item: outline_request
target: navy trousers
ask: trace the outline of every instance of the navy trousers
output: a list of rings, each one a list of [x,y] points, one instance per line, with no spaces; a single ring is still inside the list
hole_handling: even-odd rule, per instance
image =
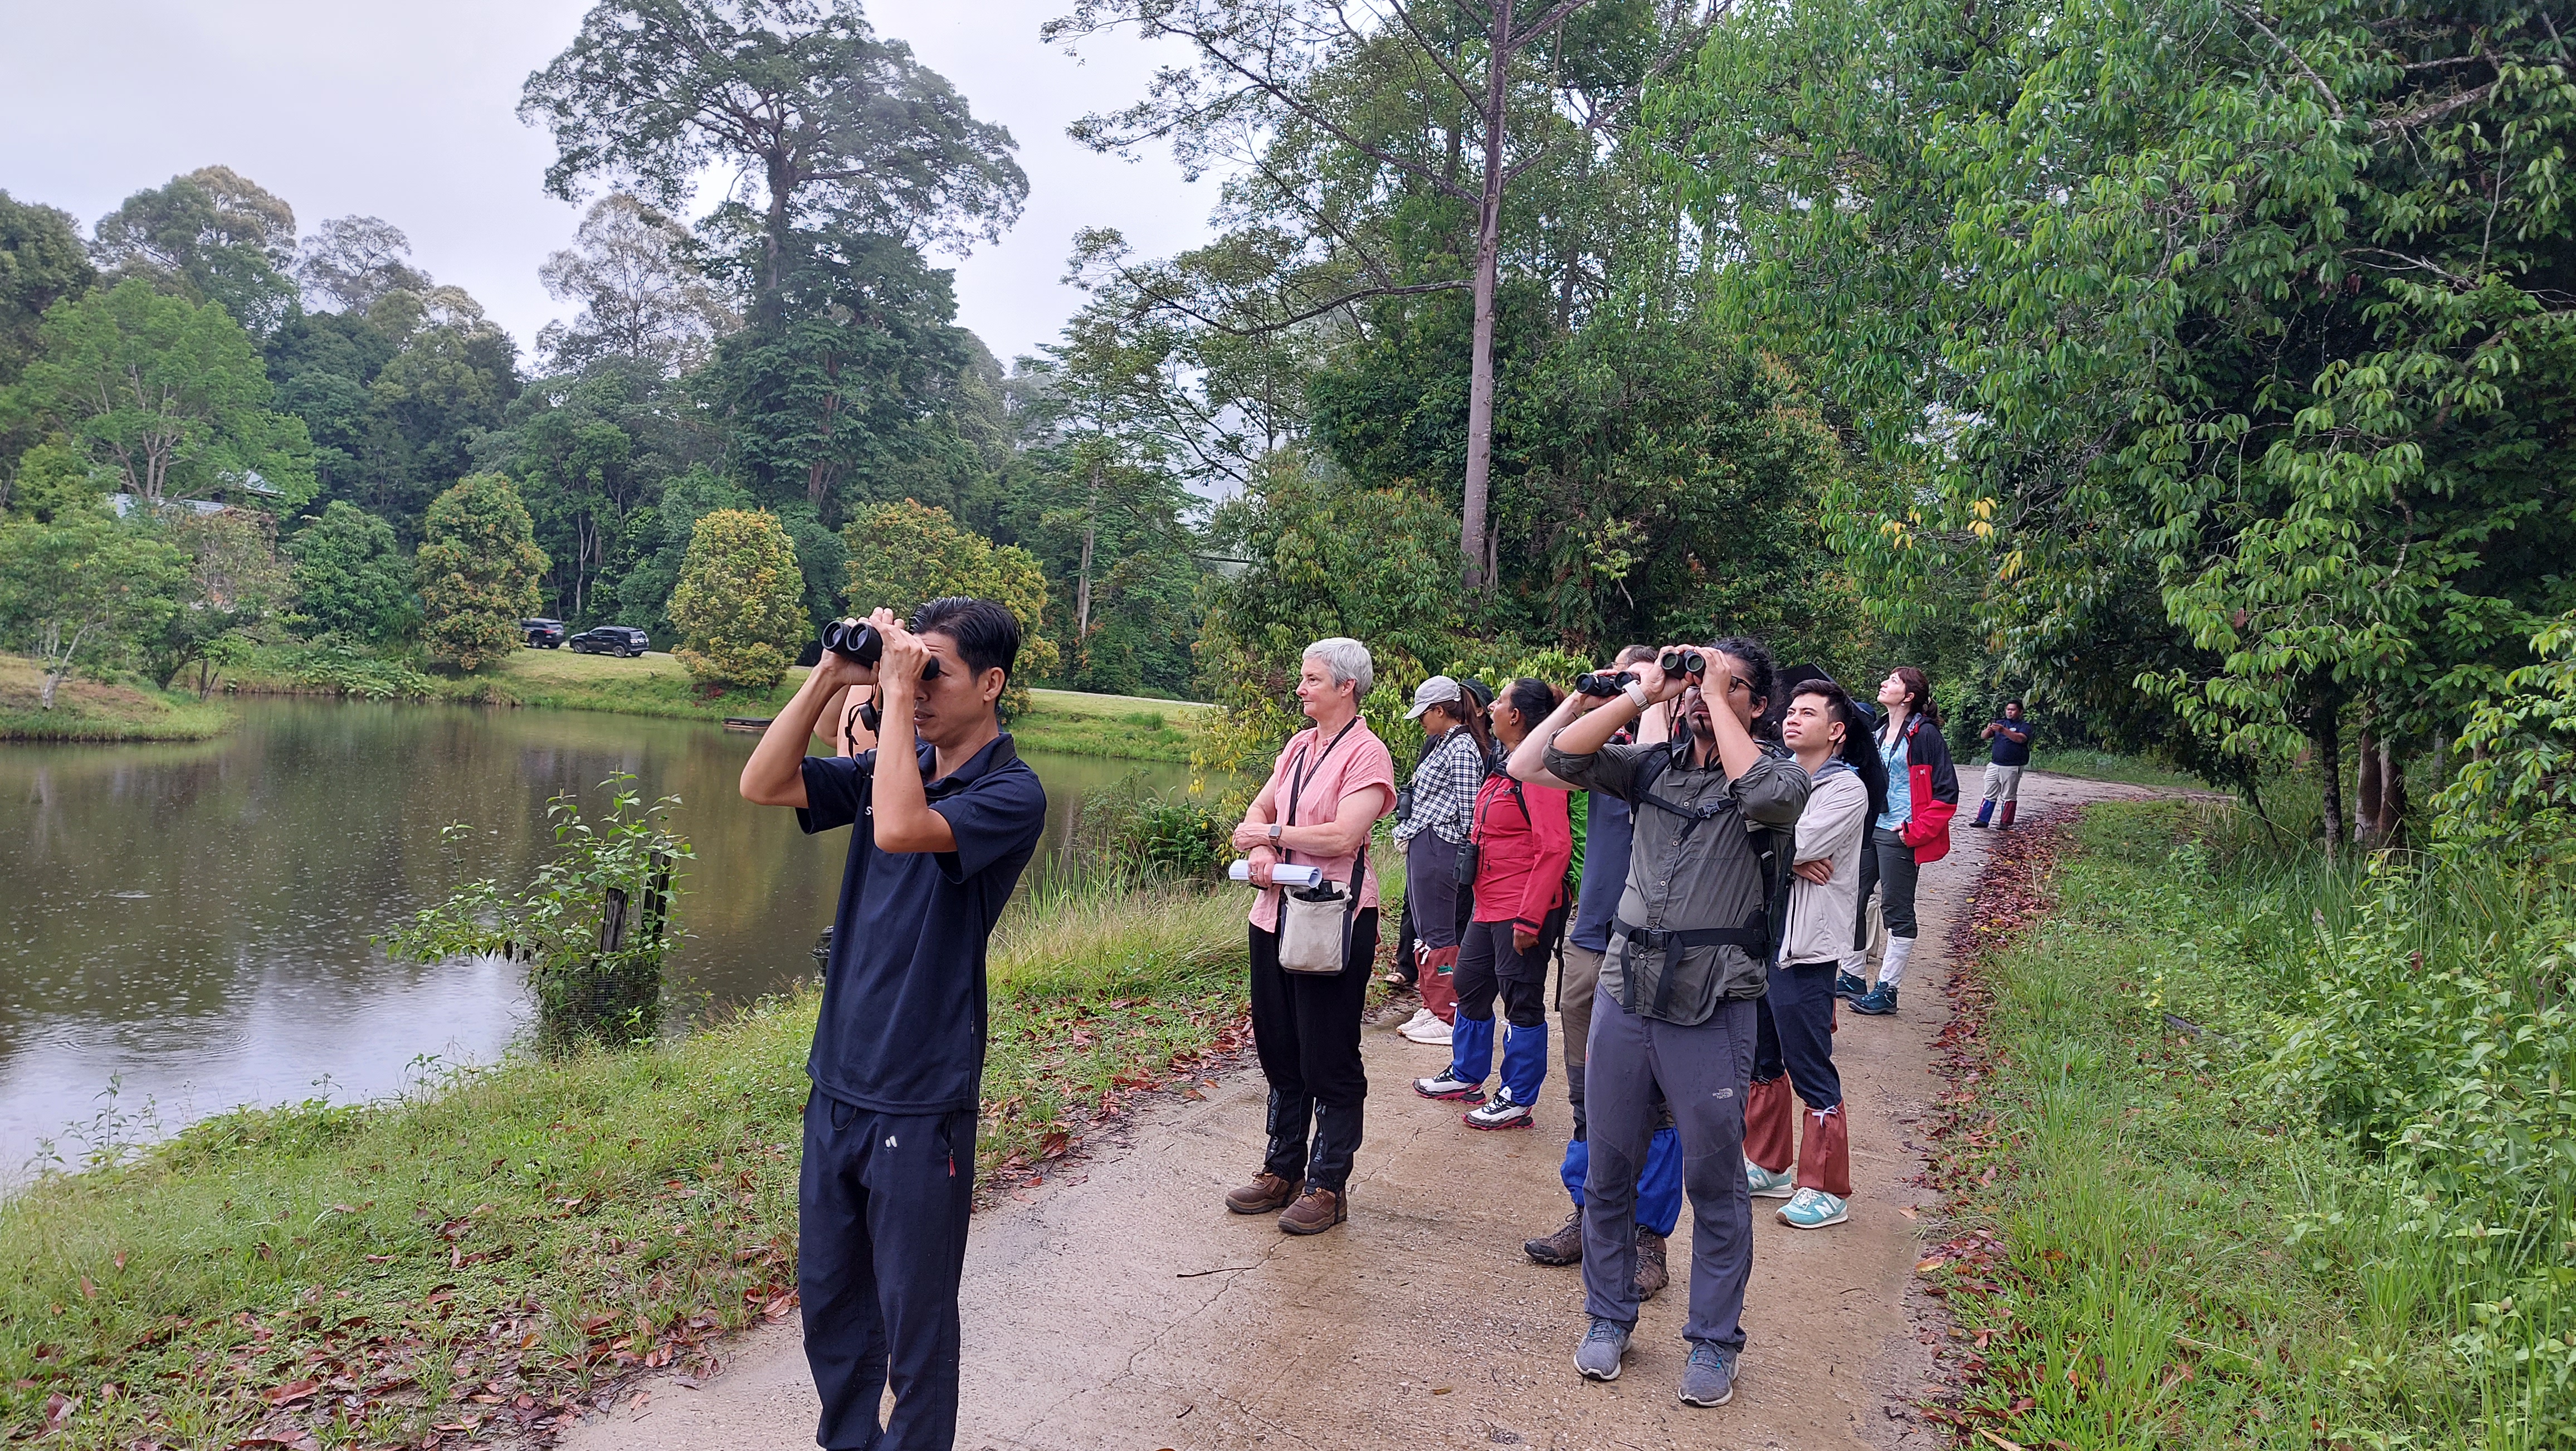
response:
[[[1707,1023],[1685,1027],[1630,1014],[1604,989],[1597,992],[1586,1060],[1589,1158],[1585,1187],[1583,1272],[1587,1314],[1634,1327],[1639,1312],[1634,1286],[1638,1186],[1655,1132],[1657,1090],[1671,1107],[1683,1157],[1682,1174],[1694,1218],[1685,1338],[1739,1353],[1747,1341],[1741,1324],[1752,1261],[1751,1203],[1742,1152],[1747,1097],[1756,1035],[1756,1002],[1745,999],[1722,1000]]]
[[[816,1442],[829,1451],[947,1451],[953,1444],[958,1411],[960,1348],[959,1290],[972,1200],[977,1115],[970,1110],[936,1117],[877,1114],[815,1092],[806,1105],[799,1196],[800,1241],[798,1267],[805,1349],[822,1407]],[[890,1379],[895,1399],[891,1417],[880,1426],[878,1411]]]
[[[1838,963],[1831,961],[1777,965],[1768,970],[1768,994],[1758,1001],[1757,1041],[1752,1076],[1754,1082],[1769,1083],[1786,1072],[1798,1097],[1813,1111],[1827,1111],[1842,1103],[1842,1089],[1832,1056],[1835,998],[1832,987]]]

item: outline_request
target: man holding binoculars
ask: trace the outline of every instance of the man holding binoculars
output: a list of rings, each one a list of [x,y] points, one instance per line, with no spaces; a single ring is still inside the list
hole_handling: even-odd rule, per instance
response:
[[[1005,606],[981,599],[944,598],[921,605],[908,628],[887,610],[828,627],[820,660],[762,738],[741,774],[741,795],[758,804],[793,806],[806,833],[854,825],[811,1055],[799,1193],[799,1281],[806,1352],[823,1407],[816,1439],[822,1447],[925,1451],[952,1446],[958,1407],[960,1329],[958,1296],[973,1187],[975,1140],[986,1035],[986,952],[989,935],[1042,834],[1046,799],[1034,771],[1019,759],[995,712],[1020,646],[1020,627]],[[851,758],[807,755],[820,715],[853,686],[877,686],[878,748]],[[890,1379],[896,1402],[880,1427],[879,1404]]]
[[[1547,773],[1575,786],[1620,798],[1632,808],[1633,833],[1624,887],[1595,992],[1586,1067],[1589,1153],[1585,1189],[1582,1263],[1590,1328],[1575,1357],[1586,1378],[1616,1380],[1637,1318],[1635,1195],[1654,1127],[1657,1092],[1670,1104],[1684,1155],[1684,1180],[1694,1215],[1686,1337],[1693,1346],[1678,1392],[1687,1405],[1716,1406],[1731,1400],[1752,1251],[1751,1204],[1740,1154],[1769,946],[1768,891],[1753,828],[1793,828],[1806,802],[1810,780],[1794,759],[1766,752],[1751,733],[1772,691],[1773,661],[1759,641],[1732,637],[1704,647],[1673,647],[1632,667],[1633,679],[1586,677],[1577,688],[1608,696],[1603,705],[1563,725],[1544,752]],[[1615,745],[1611,737],[1651,704],[1681,702],[1673,740],[1657,745]]]

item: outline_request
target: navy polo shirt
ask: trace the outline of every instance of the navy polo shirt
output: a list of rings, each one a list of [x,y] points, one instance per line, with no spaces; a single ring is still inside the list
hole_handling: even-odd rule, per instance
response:
[[[2025,739],[2016,743],[1999,730],[1991,740],[1991,760],[1994,764],[2006,766],[2027,766],[2031,758],[2031,747],[2035,740],[2035,730],[2027,716],[2017,721],[1998,717],[1991,722],[1995,726],[2024,732]]]
[[[1592,790],[1587,794],[1585,850],[1578,897],[1570,939],[1575,945],[1598,953],[1607,951],[1610,927],[1623,891],[1632,848],[1633,822],[1628,804],[1604,791]]]
[[[869,815],[876,750],[854,758],[807,756],[801,770],[809,805],[798,810],[799,825],[809,834],[856,824],[839,899],[819,1018],[808,1066],[809,1078],[829,1097],[872,1112],[923,1116],[977,1110],[987,1028],[987,939],[1043,833],[1046,804],[1040,780],[1003,733],[949,776],[926,783],[928,805],[948,821],[957,842],[953,853],[888,853],[877,848]],[[925,778],[935,769],[933,748],[921,745],[918,767]]]

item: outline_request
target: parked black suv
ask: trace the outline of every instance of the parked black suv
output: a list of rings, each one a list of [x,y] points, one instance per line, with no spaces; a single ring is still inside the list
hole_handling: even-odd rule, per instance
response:
[[[649,650],[649,638],[646,631],[639,628],[609,625],[596,627],[573,636],[569,642],[571,648],[578,653],[606,653],[622,656],[641,656]]]
[[[518,622],[529,647],[558,648],[565,642],[566,627],[560,620],[545,618],[527,618]]]

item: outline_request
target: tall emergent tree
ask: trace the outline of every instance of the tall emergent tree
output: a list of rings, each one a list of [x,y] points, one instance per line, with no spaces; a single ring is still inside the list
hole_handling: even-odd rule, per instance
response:
[[[137,192],[96,224],[94,251],[100,264],[118,277],[140,277],[177,294],[222,306],[243,328],[264,337],[291,312],[297,291],[290,274],[296,251],[296,222],[289,204],[227,167],[211,165],[174,178],[164,187]]]
[[[424,519],[424,538],[416,559],[415,575],[425,617],[420,638],[433,658],[470,673],[524,643],[517,621],[535,612],[541,600],[535,583],[549,562],[533,540],[531,519],[513,483],[504,475],[484,473],[465,477],[431,503]]]
[[[574,247],[552,253],[538,273],[550,296],[559,301],[580,303],[582,311],[571,323],[553,322],[540,332],[537,345],[551,367],[572,372],[600,358],[625,358],[668,376],[688,371],[703,362],[714,338],[740,323],[688,255],[691,240],[685,229],[627,193],[612,193],[595,201],[576,234]]]
[[[1228,210],[1269,224],[1236,236],[1251,255],[1201,258],[1198,274],[1148,282],[1157,299],[1238,334],[1281,330],[1376,299],[1463,289],[1473,294],[1460,542],[1462,578],[1473,589],[1491,578],[1494,544],[1488,527],[1507,195],[1558,168],[1589,169],[1610,126],[1631,118],[1645,82],[1697,39],[1699,4],[1611,0],[1079,0],[1072,13],[1045,26],[1045,38],[1070,44],[1112,28],[1131,27],[1143,39],[1182,39],[1198,52],[1195,68],[1160,71],[1147,98],[1119,113],[1089,116],[1073,128],[1078,139],[1109,152],[1167,140],[1188,172],[1229,167]],[[1424,256],[1419,234],[1437,230],[1462,209],[1467,258]]]
[[[697,681],[722,688],[764,692],[772,689],[809,636],[795,544],[775,516],[761,511],[719,509],[699,517],[669,605],[670,620],[686,634],[674,653]]]

